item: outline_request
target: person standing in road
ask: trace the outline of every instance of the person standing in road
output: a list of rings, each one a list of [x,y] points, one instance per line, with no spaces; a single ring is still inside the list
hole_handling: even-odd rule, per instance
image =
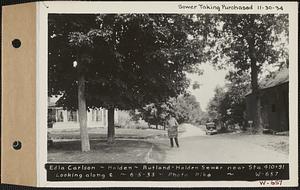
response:
[[[170,139],[170,143],[171,147],[174,147],[173,140],[174,138],[177,147],[179,147],[178,138],[178,123],[176,119],[170,114],[167,117],[167,122],[168,136]]]

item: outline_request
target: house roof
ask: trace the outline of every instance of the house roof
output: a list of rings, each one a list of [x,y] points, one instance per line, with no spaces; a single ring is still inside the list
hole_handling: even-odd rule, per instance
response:
[[[284,68],[276,72],[273,76],[274,77],[268,78],[263,79],[260,83],[260,88],[263,89],[272,87],[277,86],[281,84],[285,83],[289,81],[289,73],[288,68]]]
[[[289,80],[289,72],[288,68],[282,68],[282,69],[278,71],[270,78],[265,78],[262,80],[261,80],[259,84],[260,88],[261,89],[265,89],[280,85],[288,82]],[[252,93],[252,91],[251,91],[247,93],[246,96]]]
[[[57,104],[57,102],[61,96],[61,95],[57,96],[52,96],[48,97],[48,107],[57,107],[56,102]]]
[[[48,102],[48,107],[56,107],[56,102],[50,102],[52,101]]]

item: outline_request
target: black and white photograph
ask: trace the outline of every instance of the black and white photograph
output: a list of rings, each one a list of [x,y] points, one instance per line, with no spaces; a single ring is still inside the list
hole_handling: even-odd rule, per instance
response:
[[[17,3],[9,2],[3,6],[2,22],[1,95],[1,183],[7,185],[59,188],[202,188],[292,187],[299,186],[298,94],[298,24],[299,4],[295,1],[113,1],[41,1],[34,2],[25,0]]]
[[[242,181],[265,180],[275,180],[276,185],[281,185],[282,180],[290,180],[289,165],[291,161],[291,133],[297,126],[291,124],[290,76],[291,70],[298,63],[291,59],[290,15],[282,11],[283,7],[277,6],[278,13],[226,13],[202,13],[201,10],[218,10],[218,5],[209,6],[204,3],[195,7],[178,4],[178,9],[201,9],[198,13],[194,11],[181,13],[109,12],[48,12],[47,17],[47,148],[46,162],[47,178],[50,181],[79,181],[124,180],[185,181],[238,180]],[[230,6],[226,4],[220,7],[225,10],[244,10],[253,9],[253,5]],[[115,172],[107,175],[85,173],[92,171],[101,171],[100,167]],[[194,172],[193,176],[178,172],[180,169]],[[137,169],[148,173],[136,173]],[[159,175],[151,170],[162,171]],[[245,170],[253,172],[249,176]],[[110,175],[117,175],[116,179]]]
[[[48,162],[117,163],[221,163],[265,162],[288,163],[289,125],[288,93],[289,83],[288,69],[289,65],[288,52],[288,16],[284,14],[237,14],[231,15],[199,14],[49,14],[48,95]]]

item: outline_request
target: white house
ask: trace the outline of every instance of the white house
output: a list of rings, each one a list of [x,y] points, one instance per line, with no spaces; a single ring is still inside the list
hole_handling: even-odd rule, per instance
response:
[[[59,98],[49,97],[48,100],[48,126],[49,128],[58,129],[66,129],[79,128],[78,111],[73,111],[65,110],[61,107],[56,106],[56,102]],[[108,117],[107,110],[103,108],[98,108],[100,109],[92,109],[88,111],[87,112],[87,127],[90,128],[99,127],[106,128],[108,124]],[[115,110],[115,114],[114,115],[115,119],[115,123],[118,123],[118,110]]]

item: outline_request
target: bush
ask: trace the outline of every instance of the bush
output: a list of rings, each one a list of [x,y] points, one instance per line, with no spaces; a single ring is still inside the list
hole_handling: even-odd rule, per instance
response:
[[[115,127],[122,128],[127,128],[127,127],[131,121],[131,115],[130,117],[129,112],[125,111],[120,111],[119,109],[118,114],[118,121],[119,122],[115,123]]]

